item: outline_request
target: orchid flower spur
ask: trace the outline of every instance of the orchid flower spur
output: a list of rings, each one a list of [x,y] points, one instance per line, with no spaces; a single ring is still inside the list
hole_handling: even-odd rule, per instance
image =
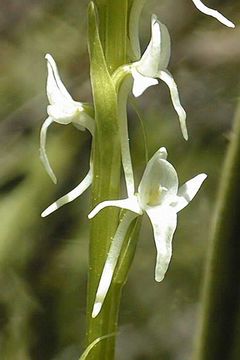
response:
[[[203,4],[202,1],[198,0],[192,0],[196,7],[203,13],[207,15],[211,16],[215,18],[220,22],[228,27],[234,28],[235,26],[233,23],[216,10],[210,8]]]
[[[171,46],[169,33],[165,25],[160,23],[156,16],[152,14],[151,23],[151,39],[147,47],[140,60],[130,65],[130,66],[125,69],[130,71],[133,77],[133,87],[132,91],[134,96],[137,97],[141,95],[148,87],[158,84],[158,79],[159,79],[165,82],[169,88],[172,101],[174,108],[178,115],[183,136],[187,141],[188,135],[186,125],[186,113],[180,102],[177,86],[171,74],[167,69],[170,58],[170,46]]]
[[[47,83],[47,96],[50,104],[47,108],[48,117],[43,123],[40,134],[40,157],[47,172],[54,183],[58,182],[52,169],[47,156],[45,148],[46,146],[46,138],[48,127],[54,122],[65,125],[72,123],[74,125],[79,129],[83,131],[88,128],[93,137],[94,133],[94,120],[86,111],[87,106],[80,102],[74,101],[66,89],[61,80],[58,71],[55,61],[49,53],[45,57],[47,61],[48,72]]]
[[[185,207],[194,197],[200,188],[207,175],[205,174],[200,174],[188,181],[178,189],[178,177],[175,169],[167,160],[167,150],[162,146],[153,156],[148,163],[145,170],[136,194],[126,199],[105,201],[97,205],[88,216],[92,219],[96,214],[104,208],[110,206],[118,207],[128,210],[119,225],[110,247],[109,253],[104,266],[97,292],[94,306],[92,316],[96,317],[100,311],[104,300],[109,289],[121,250],[122,244],[130,224],[137,216],[142,215],[146,213],[150,219],[153,229],[157,253],[155,272],[155,280],[159,282],[162,281],[168,268],[172,254],[172,240],[177,224],[177,213]]]

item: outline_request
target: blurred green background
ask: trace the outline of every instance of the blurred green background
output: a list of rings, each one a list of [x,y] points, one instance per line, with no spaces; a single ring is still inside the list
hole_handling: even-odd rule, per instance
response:
[[[39,160],[39,130],[46,116],[46,72],[45,53],[50,52],[57,62],[63,82],[76,100],[90,102],[89,63],[87,51],[87,0],[0,0],[0,136],[1,140],[0,167],[0,351],[2,360],[75,360],[84,348],[85,314],[88,256],[88,226],[87,215],[90,209],[89,192],[43,220],[39,214],[53,201],[77,185],[87,172],[91,140],[89,133],[78,131],[71,126],[52,125],[49,130],[47,148],[50,160],[59,180],[57,186],[51,183]],[[234,30],[226,28],[215,20],[199,13],[190,0],[152,0],[147,2],[140,22],[141,44],[144,50],[150,35],[150,17],[153,11],[168,26],[172,40],[172,53],[170,68],[178,85],[182,103],[187,111],[190,140],[186,143],[181,137],[177,117],[172,107],[167,87],[163,83],[150,89],[138,99],[131,100],[129,108],[129,122],[132,154],[136,173],[139,181],[145,165],[144,132],[146,137],[149,157],[161,146],[168,147],[169,161],[174,164],[182,183],[201,172],[208,173],[208,178],[195,200],[179,216],[179,223],[174,239],[174,255],[164,283],[157,284],[154,280],[155,248],[152,232],[148,219],[144,218],[136,256],[123,294],[116,360],[183,360],[191,358],[199,311],[202,278],[208,250],[209,231],[225,152],[231,136],[231,126],[238,101],[240,52],[238,27]],[[236,0],[223,1],[211,0],[208,4],[218,9],[237,24],[240,5]],[[144,125],[144,131],[136,112],[137,108]]]

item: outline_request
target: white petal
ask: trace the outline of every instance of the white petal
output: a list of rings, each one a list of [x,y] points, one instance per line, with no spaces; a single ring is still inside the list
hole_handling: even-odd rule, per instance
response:
[[[70,124],[74,119],[77,115],[80,116],[80,113],[77,113],[77,111],[76,107],[73,106],[65,103],[63,106],[59,105],[50,105],[47,107],[47,111],[48,115],[54,119],[54,121],[60,124],[65,125]]]
[[[41,217],[45,217],[47,216],[64,205],[74,200],[78,197],[90,186],[92,182],[93,174],[91,167],[88,173],[85,178],[81,181],[81,183],[71,191],[70,192],[63,196],[52,204],[46,209],[42,212]]]
[[[47,61],[48,72],[47,83],[47,94],[50,104],[61,104],[64,100],[64,102],[68,101],[69,102],[73,101],[72,97],[70,95],[63,84],[60,78],[56,64],[54,60],[50,54],[46,54],[45,58]]]
[[[142,75],[150,77],[156,77],[157,72],[162,69],[167,67],[169,62],[170,56],[170,48],[171,46],[169,33],[165,25],[160,23],[155,15],[153,15],[151,21],[151,39],[149,43],[147,48],[141,58],[136,64],[136,68]]]
[[[92,210],[88,216],[89,219],[93,218],[96,214],[104,208],[109,206],[118,207],[123,209],[127,209],[140,215],[141,213],[142,215],[142,211],[139,205],[137,197],[135,195],[130,198],[125,199],[121,200],[112,200],[104,201],[100,203]]]
[[[218,21],[227,26],[233,28],[235,27],[235,25],[220,13],[216,10],[210,8],[203,4],[202,1],[198,0],[192,0],[196,7],[203,13],[207,15],[209,15],[217,19]]]
[[[177,223],[177,217],[176,213],[172,207],[168,206],[161,206],[163,207],[149,209],[147,212],[152,224],[154,233],[154,237],[157,250],[157,257],[155,271],[155,280],[159,282],[163,280],[171,259],[172,253],[172,241],[173,235],[175,231]]]
[[[174,108],[176,111],[179,117],[180,124],[182,133],[185,140],[188,140],[188,136],[186,124],[186,113],[182,106],[180,102],[177,86],[172,76],[169,72],[165,70],[166,71],[160,71],[158,75],[159,75],[159,78],[165,82],[169,88],[172,101]]]
[[[52,180],[56,185],[57,181],[57,180],[55,175],[52,169],[47,156],[46,151],[46,138],[48,127],[52,124],[53,120],[51,117],[48,117],[44,122],[41,128],[40,135],[40,158],[43,164],[45,169]]]
[[[134,80],[133,85],[133,89],[132,91],[134,96],[137,97],[143,94],[143,93],[148,87],[159,84],[158,83],[158,80],[151,77],[144,76],[139,73],[135,68],[136,67],[132,66],[132,75]]]
[[[207,177],[207,175],[203,173],[196,176],[190,180],[180,187],[177,196],[176,204],[174,206],[176,212],[180,211],[181,210],[188,205],[191,200],[193,199],[200,188],[203,182]]]
[[[125,237],[130,225],[134,218],[136,218],[137,214],[133,214],[128,212],[125,215],[119,225],[112,241],[107,257],[101,277],[98,287],[94,305],[92,315],[93,319],[98,315],[101,310],[104,301],[108,291],[111,284],[114,273],[121,251],[122,245],[124,241]]]
[[[171,198],[176,196],[178,188],[178,179],[176,171],[172,165],[168,161],[163,158],[167,155],[161,148],[148,162],[141,181],[138,190],[138,194],[140,201],[141,206],[144,210],[149,206],[154,206],[159,205],[163,203],[169,202]]]
[[[159,69],[163,68],[167,68],[167,67],[169,63],[171,52],[171,41],[169,32],[166,26],[158,20],[156,16],[155,17],[155,23],[157,23],[160,28],[160,44],[161,46],[159,64]],[[153,15],[153,19],[152,22],[154,20],[154,16]]]

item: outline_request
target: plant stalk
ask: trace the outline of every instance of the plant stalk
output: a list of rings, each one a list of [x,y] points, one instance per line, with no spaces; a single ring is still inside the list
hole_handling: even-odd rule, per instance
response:
[[[94,178],[92,186],[92,207],[103,200],[119,198],[120,188],[120,177],[121,153],[118,126],[118,100],[116,91],[110,75],[122,64],[126,63],[127,57],[127,34],[128,0],[116,0],[112,1],[102,0],[96,0],[95,3],[90,3],[89,10],[89,46],[91,79],[95,112],[96,127],[93,148],[93,166]],[[118,314],[122,284],[118,282],[112,283],[100,314],[95,318],[91,317],[97,289],[101,275],[107,256],[111,241],[116,231],[119,221],[119,211],[115,208],[107,208],[100,213],[91,221],[90,236],[88,285],[87,312],[87,345],[91,344],[97,338],[117,332]],[[89,360],[109,360],[114,359],[115,337],[107,337],[95,346],[88,355]]]

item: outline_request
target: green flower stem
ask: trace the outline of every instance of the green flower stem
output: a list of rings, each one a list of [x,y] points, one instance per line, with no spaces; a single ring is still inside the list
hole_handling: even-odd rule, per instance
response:
[[[232,135],[232,141],[228,150],[223,170],[223,174],[220,185],[218,201],[212,231],[212,239],[205,280],[202,316],[196,356],[196,360],[231,359],[231,360],[240,359],[240,354],[239,339],[234,338],[239,331],[235,332],[236,328],[239,324],[240,312],[240,243],[239,235],[240,233],[240,220],[239,215],[240,193],[239,189],[240,183],[240,108],[236,117]]]
[[[127,45],[128,19],[128,0],[95,0],[95,3],[98,10],[99,20],[99,33],[106,61],[107,66],[110,74],[114,72],[120,65],[126,63]]]
[[[120,66],[127,62],[128,0],[97,0],[89,5],[89,46],[91,79],[95,112],[96,129],[93,146],[93,167],[94,177],[92,187],[92,206],[107,199],[118,199],[120,191],[121,152],[119,132],[119,110],[117,90],[111,77],[112,73]],[[91,222],[89,257],[89,269],[87,311],[87,345],[91,345],[97,338],[117,332],[118,312],[123,281],[113,281],[100,314],[95,318],[91,317],[97,289],[110,244],[119,223],[119,211],[115,208],[102,210]],[[105,341],[100,341],[92,349],[87,357],[92,360],[110,360],[114,358],[115,337],[106,337]],[[128,272],[131,256],[122,255],[127,261],[120,261],[126,272]]]

